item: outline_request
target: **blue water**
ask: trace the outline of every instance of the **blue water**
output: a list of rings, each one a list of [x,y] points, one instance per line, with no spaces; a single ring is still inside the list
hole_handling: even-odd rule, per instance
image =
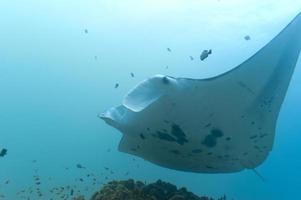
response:
[[[61,186],[76,186],[83,195],[89,196],[108,180],[132,178],[149,182],[159,179],[172,182],[178,186],[184,186],[196,194],[217,197],[226,194],[230,199],[241,200],[267,200],[297,199],[301,183],[301,160],[299,154],[301,150],[300,122],[301,106],[301,65],[299,61],[279,117],[273,150],[265,163],[257,169],[266,181],[264,182],[250,170],[232,174],[194,174],[166,169],[152,164],[139,158],[122,153],[116,150],[122,134],[97,118],[97,114],[113,106],[120,104],[127,91],[146,78],[158,74],[196,78],[202,78],[219,74],[233,68],[252,55],[279,33],[301,9],[301,1],[292,0],[266,1],[189,1],[180,0],[170,1],[109,0],[69,1],[50,0],[46,1],[0,1],[0,148],[8,148],[8,155],[0,159],[0,199],[21,199],[17,192],[25,190],[26,198],[33,187],[32,199],[51,199],[49,189]],[[213,49],[213,53],[205,62],[201,62],[198,58],[201,51],[208,48]],[[42,197],[37,197],[34,176],[40,176]],[[97,177],[96,185],[87,175],[92,173]],[[244,40],[245,35],[251,35],[251,41]],[[86,169],[75,168],[77,164],[83,165]],[[130,75],[131,71],[136,75],[133,79]],[[116,82],[120,84],[119,88],[114,88]],[[191,61],[188,57],[192,55],[195,59]],[[167,47],[173,51],[168,52]],[[78,179],[83,178],[83,182]]]

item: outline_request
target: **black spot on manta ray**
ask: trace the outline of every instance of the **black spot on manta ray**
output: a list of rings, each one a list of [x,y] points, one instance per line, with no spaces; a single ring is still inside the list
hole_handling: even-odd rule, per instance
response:
[[[162,131],[157,131],[156,134],[152,134],[153,136],[158,138],[162,140],[164,140],[170,142],[175,142],[179,144],[180,145],[185,145],[183,144],[188,142],[188,139],[187,141],[186,136],[182,129],[177,125],[176,124],[172,124],[171,129],[171,134],[168,133],[167,130],[163,129]]]
[[[177,150],[171,150],[170,152],[176,155],[180,155],[180,152]]]
[[[141,139],[145,140],[145,137],[141,132],[140,137]]]
[[[159,139],[171,142],[175,142],[176,141],[175,138],[174,138],[171,136],[169,134],[158,131],[157,130],[157,135],[159,138]]]
[[[211,126],[211,123],[208,123],[208,124],[203,127],[206,128],[207,128]]]
[[[204,152],[200,149],[196,149],[192,150],[192,153],[200,153]]]
[[[216,146],[217,144],[217,139],[223,136],[223,132],[221,130],[217,129],[212,129],[211,132],[211,134],[207,135],[203,141],[202,140],[202,144],[208,147],[208,148],[212,148]]]
[[[182,145],[185,143],[189,142],[188,141],[186,138],[186,136],[182,129],[180,128],[181,127],[175,124],[172,125],[171,134],[177,138],[177,142]]]
[[[136,148],[132,148],[129,150],[136,152],[138,150]]]

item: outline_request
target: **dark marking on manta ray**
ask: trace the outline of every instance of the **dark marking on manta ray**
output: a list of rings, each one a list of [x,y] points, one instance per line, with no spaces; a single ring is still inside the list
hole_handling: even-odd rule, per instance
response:
[[[192,150],[192,153],[200,153],[204,152],[200,149],[196,149]]]
[[[158,131],[157,130],[157,135],[159,138],[159,139],[171,142],[176,142],[176,140],[171,136],[169,134]]]
[[[202,140],[202,144],[209,148],[212,148],[216,146],[217,144],[217,139],[223,136],[224,135],[222,131],[218,129],[212,129],[211,132],[211,134],[207,135],[203,141]]]
[[[260,138],[266,137],[268,134],[263,134],[259,136],[261,137]]]
[[[177,150],[171,150],[170,152],[176,155],[180,155],[180,152]]]
[[[186,136],[182,129],[177,125],[175,124],[173,124],[171,128],[171,134],[172,135],[168,134],[166,130],[160,131],[156,131],[157,135],[153,135],[154,137],[158,137],[159,139],[164,140],[170,142],[175,142],[181,145],[183,145],[189,141],[186,138]]]
[[[243,82],[241,80],[240,82],[239,80],[238,85],[244,89],[248,92],[253,95],[255,94],[254,91]]]
[[[214,169],[214,167],[207,165],[206,164],[206,168],[210,169]]]
[[[258,137],[258,135],[254,135],[249,138],[252,140]]]
[[[189,142],[188,141],[186,138],[186,136],[182,129],[180,128],[181,127],[175,124],[172,125],[171,134],[177,138],[177,142],[182,145],[185,143]]]
[[[145,137],[141,132],[140,137],[141,139],[145,140]]]
[[[206,128],[207,128],[211,126],[213,124],[209,123],[203,127]]]

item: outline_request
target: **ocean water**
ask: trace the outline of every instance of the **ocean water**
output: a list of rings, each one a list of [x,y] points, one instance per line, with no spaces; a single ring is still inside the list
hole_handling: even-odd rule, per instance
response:
[[[265,178],[264,182],[250,170],[229,174],[201,174],[184,172],[167,169],[150,163],[140,158],[121,153],[117,149],[122,134],[105,123],[96,116],[108,108],[120,104],[125,94],[132,88],[143,80],[156,74],[195,78],[211,77],[230,70],[251,56],[278,34],[301,10],[301,1],[297,0],[260,1],[256,0],[185,1],[181,0],[150,1],[132,0],[51,0],[37,1],[33,0],[5,1],[1,0],[0,5],[0,147],[8,149],[8,154],[0,159],[0,199],[13,200],[28,196],[32,199],[49,199],[53,197],[48,191],[55,187],[66,186],[77,187],[76,192],[88,197],[105,183],[110,180],[131,178],[148,182],[152,182],[161,179],[186,188],[196,194],[219,197],[225,194],[229,199],[242,200],[270,200],[299,199],[301,183],[301,138],[300,134],[301,94],[301,62],[298,63],[279,117],[273,149],[268,158],[257,170]],[[200,53],[205,49],[213,49],[213,54],[202,63],[199,59]],[[37,196],[37,188],[40,188],[41,196]],[[252,39],[247,41],[243,38],[247,35]],[[36,186],[37,176],[41,184]],[[78,163],[85,168],[79,170]],[[196,58],[191,62],[189,56]],[[114,89],[116,82],[120,86]]]

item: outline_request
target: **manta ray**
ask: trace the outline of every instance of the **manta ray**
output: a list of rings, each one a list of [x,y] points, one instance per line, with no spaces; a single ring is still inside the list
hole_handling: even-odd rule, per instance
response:
[[[265,161],[272,149],[279,112],[284,99],[300,53],[301,45],[301,13],[291,23],[266,45],[254,55],[238,66],[227,72],[214,77],[203,79],[177,78],[163,75],[159,75],[146,79],[131,90],[124,98],[122,105],[111,108],[98,116],[107,123],[122,132],[122,138],[119,145],[119,151],[140,157],[157,165],[176,170],[201,173],[229,173],[238,172],[245,169],[254,169]]]

